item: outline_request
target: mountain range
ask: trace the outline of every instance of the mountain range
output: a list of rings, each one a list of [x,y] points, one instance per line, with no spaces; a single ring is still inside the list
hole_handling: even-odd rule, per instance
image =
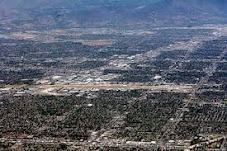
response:
[[[1,0],[0,5],[0,18],[2,21],[6,20],[11,23],[16,23],[21,24],[28,23],[36,25],[40,23],[40,27],[50,26],[54,28],[65,28],[71,26],[111,26],[141,26],[153,26],[157,27],[162,26],[191,26],[201,24],[218,24],[227,22],[227,0],[91,0],[32,0]]]

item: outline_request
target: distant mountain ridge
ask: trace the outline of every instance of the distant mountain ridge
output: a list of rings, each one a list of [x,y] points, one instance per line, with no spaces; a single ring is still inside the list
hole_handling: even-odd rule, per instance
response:
[[[74,22],[76,22],[78,26],[107,26],[111,25],[120,26],[169,26],[193,25],[212,23],[218,24],[219,23],[227,23],[227,0],[152,0],[88,0],[33,0],[35,1],[27,0],[2,0],[0,3],[7,11],[16,10],[18,17],[23,16],[30,16],[28,21],[37,23],[41,20],[51,19],[52,23],[56,26],[66,27],[70,25]],[[0,18],[4,15],[1,13]],[[1,6],[0,11],[1,12]]]

